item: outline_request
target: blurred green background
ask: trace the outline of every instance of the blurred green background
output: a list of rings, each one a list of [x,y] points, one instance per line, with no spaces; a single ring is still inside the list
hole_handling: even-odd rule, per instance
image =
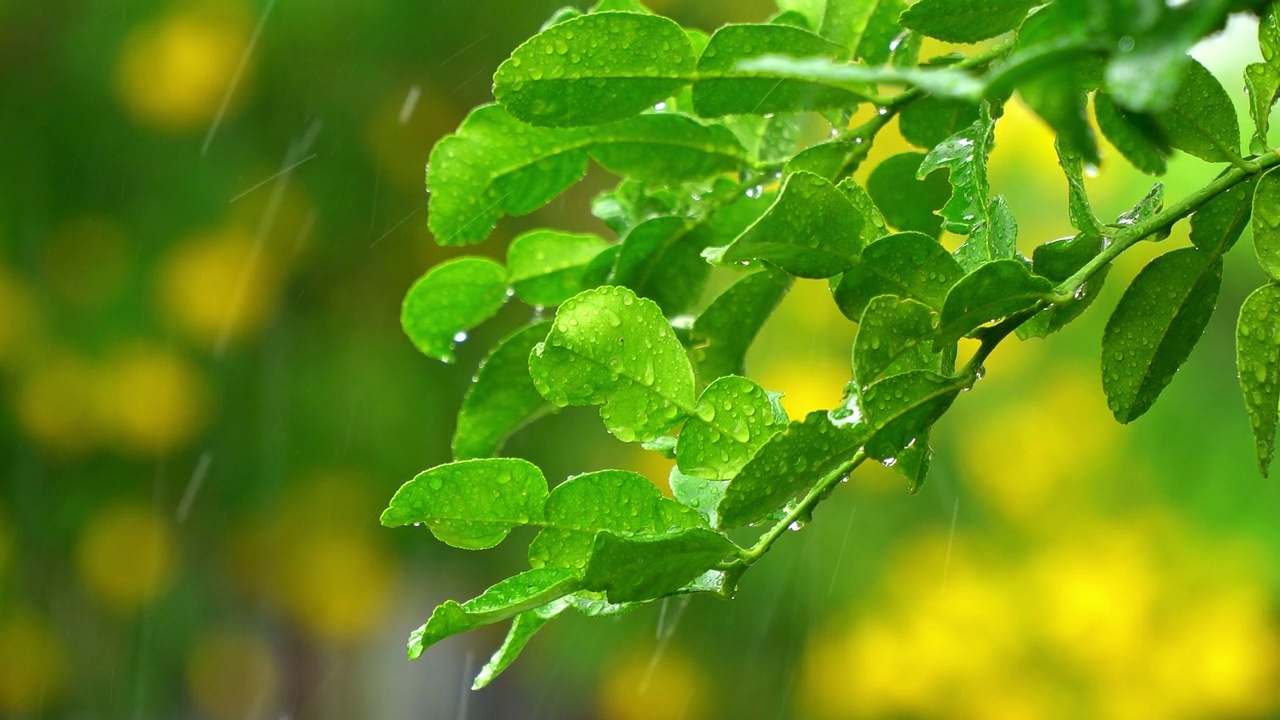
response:
[[[737,601],[672,600],[616,621],[567,618],[544,630],[513,669],[486,691],[470,693],[470,678],[501,640],[496,629],[449,639],[410,665],[403,641],[440,600],[469,597],[521,568],[524,536],[482,555],[444,548],[424,530],[379,528],[378,514],[400,483],[447,458],[454,412],[486,347],[527,318],[513,308],[462,346],[457,366],[419,356],[398,329],[399,300],[418,274],[458,250],[435,248],[427,231],[423,171],[430,146],[489,95],[491,71],[562,2],[554,0],[387,2],[11,0],[0,5],[0,717],[25,718],[927,718],[1257,718],[1280,712],[1280,490],[1255,476],[1248,425],[1234,384],[1233,313],[1260,278],[1242,241],[1230,257],[1221,306],[1203,344],[1153,412],[1129,428],[1115,425],[1104,406],[1096,364],[1105,313],[1143,260],[1185,241],[1185,231],[1128,255],[1096,308],[1064,335],[999,350],[986,377],[937,428],[935,472],[916,497],[888,470],[865,468],[746,577]],[[839,401],[853,330],[818,282],[802,282],[766,329],[748,367],[795,415]],[[1021,222],[1023,251],[1070,232],[1050,135],[1015,102],[998,128],[992,185],[1009,196]],[[538,461],[552,479],[607,466],[634,468],[663,486],[669,465],[605,435],[593,409],[550,417],[514,438],[506,452]],[[479,252],[501,257],[507,238],[536,224],[603,231],[585,210],[609,179],[595,170],[586,183],[532,216],[505,222]],[[651,2],[651,6],[694,28],[767,18],[771,2]],[[1112,153],[1090,188],[1105,220],[1134,203],[1150,185]],[[1241,102],[1240,68],[1257,54],[1247,22],[1197,51]],[[1182,157],[1165,182],[1174,198],[1207,181],[1216,169]],[[906,149],[891,128],[874,157]]]

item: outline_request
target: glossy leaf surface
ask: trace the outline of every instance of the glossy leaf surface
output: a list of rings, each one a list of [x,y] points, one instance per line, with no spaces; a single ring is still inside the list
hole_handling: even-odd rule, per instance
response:
[[[521,299],[530,305],[555,306],[586,288],[584,282],[587,268],[593,259],[610,245],[604,240],[594,235],[568,233],[551,230],[536,230],[517,237],[511,243],[507,252],[508,280]]]
[[[842,312],[851,319],[860,321],[872,298],[881,295],[892,295],[917,301],[937,310],[941,310],[948,292],[965,275],[960,266],[947,250],[930,237],[917,233],[906,232],[887,236],[869,245],[863,252],[857,265],[845,272],[834,291],[836,301]]]
[[[1258,181],[1253,197],[1252,230],[1255,255],[1260,266],[1273,280],[1280,279],[1280,172],[1272,170],[1264,174]]]
[[[597,537],[592,557],[583,579],[584,586],[591,590],[604,592],[609,601],[616,603],[647,600],[671,594],[705,573],[738,548],[723,535],[710,530],[691,528],[656,536],[626,537],[603,531]]]
[[[699,398],[693,414],[689,417],[680,433],[676,456],[679,468],[684,474],[713,480],[726,480],[735,476],[763,445],[786,425],[787,418],[775,416],[774,404],[766,391],[753,381],[740,376],[725,376],[716,380],[705,389]]]
[[[1008,32],[1018,27],[1031,8],[1040,3],[1036,0],[921,0],[909,8],[900,18],[903,25],[924,35],[948,42],[961,43],[973,43]]]
[[[1214,76],[1198,62],[1192,61],[1187,73],[1171,105],[1156,117],[1166,134],[1171,146],[1210,162],[1228,162],[1239,155],[1240,132],[1235,110],[1229,96]]]
[[[958,340],[985,324],[1031,308],[1043,300],[1054,288],[1048,280],[1031,274],[1023,263],[1015,260],[1001,260],[984,265],[958,282],[947,295],[942,311],[936,348]]]
[[[463,257],[437,265],[416,281],[405,297],[401,311],[401,324],[405,333],[419,350],[431,357],[450,363],[455,359],[454,348],[458,334],[465,333],[493,316],[507,300],[508,273],[504,267],[486,258]]]
[[[1254,437],[1259,471],[1267,477],[1274,455],[1278,408],[1280,404],[1280,286],[1269,284],[1253,292],[1244,302],[1240,311],[1236,328],[1236,355],[1239,381]]]

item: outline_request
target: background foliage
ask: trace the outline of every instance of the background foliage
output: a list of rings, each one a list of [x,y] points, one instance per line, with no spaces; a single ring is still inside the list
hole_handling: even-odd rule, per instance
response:
[[[523,562],[516,544],[479,559],[376,527],[383,500],[416,471],[448,460],[452,418],[482,348],[526,319],[505,313],[447,367],[422,357],[402,335],[397,316],[404,290],[428,267],[453,254],[428,241],[421,173],[429,147],[489,95],[492,70],[561,3],[304,4],[299,3],[9,3],[0,14],[0,422],[0,716],[402,717],[515,714],[555,717],[929,716],[1266,717],[1277,709],[1280,492],[1255,479],[1249,428],[1232,379],[1232,311],[1217,315],[1203,344],[1149,415],[1125,429],[1112,422],[1096,380],[1102,311],[1044,343],[1008,345],[990,360],[990,376],[935,429],[938,463],[921,495],[909,498],[889,472],[863,472],[819,511],[825,518],[777,547],[748,578],[734,603],[672,601],[620,625],[571,620],[543,633],[510,672],[477,696],[464,690],[497,635],[454,637],[411,666],[400,653],[404,633],[444,598],[470,597]],[[747,362],[764,387],[783,389],[791,417],[838,403],[853,333],[818,281],[800,281]],[[1066,197],[1049,134],[1016,102],[997,131],[991,183],[1007,195],[1028,240],[1068,235]],[[507,446],[555,477],[611,466],[632,467],[660,484],[668,470],[604,434],[592,408],[552,416]],[[1101,217],[1119,215],[1149,184],[1107,148],[1100,175],[1085,178]],[[504,238],[536,225],[598,231],[583,211],[605,178],[595,178],[536,215],[498,225]],[[1248,27],[1195,53],[1224,80],[1244,118],[1239,70],[1255,54]],[[765,18],[771,3],[651,3],[694,28]],[[1234,310],[1261,280],[1244,243],[1230,254],[1220,305]],[[1177,198],[1207,182],[1215,168],[1181,156],[1172,159],[1167,194]],[[908,149],[892,125],[875,152],[879,158]],[[1133,252],[1116,269],[1129,278],[1147,259]],[[1113,306],[1124,283],[1112,283],[1098,305]]]

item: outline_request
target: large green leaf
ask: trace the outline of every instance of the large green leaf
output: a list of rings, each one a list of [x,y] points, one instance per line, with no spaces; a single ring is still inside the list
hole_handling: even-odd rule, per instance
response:
[[[932,238],[918,233],[905,232],[885,237],[869,245],[863,252],[857,264],[844,273],[834,291],[836,302],[845,315],[855,321],[861,320],[870,301],[878,295],[893,295],[918,301],[936,310],[941,310],[948,292],[965,274],[954,258]]]
[[[670,530],[668,514],[663,512],[662,505],[674,502],[664,499],[654,484],[641,475],[623,470],[604,470],[574,477],[557,486],[551,493],[545,504],[545,527],[530,544],[528,555],[532,567],[563,567],[582,573],[591,555],[597,533],[604,530],[625,534],[656,534]],[[677,527],[689,524],[680,522]]]
[[[1136,169],[1150,175],[1163,175],[1167,169],[1166,158],[1171,149],[1165,136],[1154,116],[1132,112],[1119,107],[1108,93],[1099,91],[1094,98],[1095,118],[1102,133]]]
[[[865,99],[855,89],[773,75],[767,72],[742,70],[739,66],[743,61],[767,55],[786,55],[798,57],[822,56],[833,57],[847,53],[842,47],[804,29],[778,25],[726,25],[715,32],[698,62],[698,79],[693,88],[694,111],[705,118],[734,114],[764,114],[854,106]]]
[[[931,350],[931,341],[935,331],[935,316],[929,307],[916,301],[891,295],[883,295],[873,299],[868,305],[860,323],[853,345],[852,357],[853,375],[858,388],[865,388],[883,377],[896,375],[915,370],[940,370],[939,356]]]
[[[449,636],[507,619],[560,598],[578,589],[583,584],[574,573],[557,568],[528,570],[496,584],[477,597],[462,604],[449,600],[436,608],[427,623],[412,633],[408,645],[408,657],[416,660],[426,648]]]
[[[583,579],[584,586],[590,590],[604,592],[609,601],[616,603],[649,600],[672,594],[713,568],[723,560],[737,551],[737,547],[721,534],[707,529],[691,528],[654,536],[621,536],[605,531],[597,536],[594,549]]]
[[[1236,329],[1236,349],[1239,380],[1256,443],[1256,451],[1259,469],[1264,476],[1268,475],[1274,454],[1278,409],[1280,405],[1280,307],[1280,285],[1270,284],[1258,289],[1246,298],[1241,308]]]
[[[1214,76],[1202,65],[1192,60],[1185,77],[1169,107],[1155,117],[1166,133],[1171,146],[1210,162],[1228,162],[1239,156],[1240,133],[1236,113],[1229,96]]]
[[[610,245],[605,240],[593,235],[571,233],[542,229],[523,234],[512,241],[507,251],[508,280],[522,300],[534,306],[555,306],[585,289],[584,280],[587,268],[593,259]]]
[[[864,448],[867,456],[877,460],[895,462],[903,451],[927,440],[924,436],[935,421],[945,413],[963,388],[961,378],[946,377],[926,370],[917,370],[879,380],[857,396],[863,421],[869,428]]]
[[[715,480],[726,480],[735,476],[763,445],[786,425],[787,417],[777,415],[774,403],[767,392],[753,381],[743,377],[725,376],[713,381],[699,397],[695,411],[686,422],[679,435],[676,458],[681,471],[688,475]]]
[[[639,295],[654,300],[666,315],[676,315],[686,311],[699,300],[711,269],[701,253],[715,239],[709,227],[678,216],[661,216],[644,221],[630,230],[624,238],[614,267],[612,283],[630,288]]]
[[[1190,241],[1201,250],[1223,254],[1233,247],[1250,221],[1255,190],[1258,181],[1252,180],[1239,184],[1211,199],[1197,210],[1190,218]]]
[[[900,20],[902,25],[924,35],[949,42],[962,43],[973,43],[1008,32],[1018,27],[1032,7],[1041,4],[1040,0],[921,0],[903,13]]]
[[[505,538],[514,527],[541,522],[544,503],[548,495],[546,480],[539,469],[526,461],[513,458],[494,458],[461,461],[436,467],[419,474],[400,488],[381,517],[382,524],[391,527],[422,523],[438,538],[451,546],[466,549],[483,549],[495,546]]]
[[[837,426],[828,418],[828,412],[812,412],[804,421],[793,421],[781,432],[773,436],[730,483],[717,509],[720,528],[734,528],[757,522],[780,508],[789,500],[802,494],[816,483],[854,457],[861,447],[864,434],[850,425]]]
[[[546,29],[520,46],[498,69],[494,77],[494,95],[518,120],[539,125],[565,127],[608,123],[629,118],[667,98],[689,82],[696,68],[693,49],[683,29],[671,20],[656,15],[618,12],[603,12],[580,16]]]
[[[867,223],[857,208],[842,191],[822,177],[806,172],[797,172],[788,177],[777,199],[765,215],[717,255],[717,260],[724,262],[738,262],[752,260],[765,260],[798,277],[825,278],[839,274],[855,262],[864,245],[862,234]]]
[[[1253,197],[1252,230],[1255,254],[1260,266],[1271,278],[1280,280],[1280,172],[1274,169],[1266,172],[1258,181]]]
[[[459,338],[465,339],[465,333],[493,316],[507,300],[508,275],[506,269],[489,259],[476,257],[463,257],[439,264],[417,280],[406,295],[401,310],[402,329],[418,349],[426,355],[448,362],[455,361],[454,348]]]
[[[745,375],[745,358],[751,343],[791,287],[792,278],[777,270],[764,270],[750,275],[740,280],[723,292],[695,320],[691,332],[699,377],[707,381],[727,375]]]
[[[821,27],[822,35],[851,50],[855,60],[861,60],[870,65],[883,65],[889,60],[896,38],[902,32],[897,19],[906,8],[906,0],[828,0]]]
[[[917,232],[937,240],[941,233],[942,219],[935,213],[946,204],[951,192],[946,175],[941,172],[934,172],[919,180],[917,176],[925,155],[921,153],[909,152],[895,155],[882,161],[871,173],[866,184],[867,191],[881,210],[888,224],[899,230]]]
[[[1146,412],[1173,378],[1201,336],[1213,312],[1222,280],[1222,256],[1192,248],[1184,248],[1159,257],[1142,270],[1127,290],[1107,324],[1102,342],[1102,379],[1109,406],[1118,421],[1128,423]]]
[[[561,305],[546,341],[536,346],[530,357],[530,370],[536,389],[554,405],[601,405],[600,414],[607,428],[621,440],[647,442],[665,433],[692,412],[694,401],[694,380],[692,368],[679,342],[659,307],[651,300],[637,297],[630,289],[608,286],[583,292]]]
[[[653,183],[680,183],[704,178],[748,166],[747,154],[732,133],[723,127],[703,125],[693,119],[673,113],[648,114],[604,126],[584,128],[541,128],[516,121],[498,104],[474,109],[454,135],[444,137],[432,151],[426,180],[430,192],[429,225],[439,243],[449,245],[470,244],[485,239],[502,216],[528,214],[549,202],[584,177],[589,157],[594,157],[602,166],[621,175]]]
[[[935,349],[939,349],[969,334],[983,325],[1031,308],[1045,299],[1053,290],[1052,284],[1045,278],[1033,275],[1022,262],[1015,260],[999,260],[982,266],[959,281],[947,295],[942,311]]]
[[[458,460],[495,456],[508,436],[521,427],[553,409],[534,387],[529,371],[529,355],[535,345],[545,339],[553,324],[549,320],[523,328],[497,344],[481,365],[458,413],[457,426],[452,442],[453,456]]]
[[[515,617],[503,643],[477,675],[472,686],[472,690],[479,690],[487,686],[512,663],[539,629],[570,606],[568,601],[560,600],[521,613]]]

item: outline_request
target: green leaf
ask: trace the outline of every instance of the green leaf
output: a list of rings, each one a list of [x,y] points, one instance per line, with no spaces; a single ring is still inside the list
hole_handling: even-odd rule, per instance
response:
[[[1253,196],[1253,209],[1252,230],[1255,255],[1261,268],[1273,279],[1280,279],[1280,173],[1273,169],[1266,172],[1258,181]]]
[[[1249,225],[1257,180],[1255,179],[1237,185],[1214,197],[1202,206],[1190,217],[1190,240],[1197,247],[1206,251],[1224,254],[1233,247],[1245,229]]]
[[[863,237],[867,244],[890,234],[884,217],[875,202],[867,191],[850,176],[841,181],[838,187],[860,213],[864,221]]]
[[[1258,27],[1258,42],[1261,53],[1265,61],[1274,66],[1280,65],[1280,17],[1277,13],[1277,7],[1273,1],[1261,15]]]
[[[852,459],[861,447],[863,435],[852,427],[834,425],[825,411],[813,412],[803,421],[793,421],[781,432],[773,436],[730,483],[717,509],[720,528],[741,527],[761,520]]]
[[[405,333],[419,350],[428,356],[447,362],[455,361],[454,349],[457,337],[495,315],[507,300],[506,292],[508,284],[507,270],[490,259],[476,257],[464,257],[441,263],[417,280],[406,295],[401,308],[401,324]]]
[[[556,487],[545,503],[545,527],[530,544],[528,558],[533,567],[563,567],[582,573],[591,555],[597,533],[606,530],[626,534],[661,533],[670,530],[660,505],[674,501],[665,500],[654,484],[641,475],[623,470],[604,470],[573,477]]]
[[[866,155],[867,148],[852,141],[836,139],[814,145],[796,154],[787,162],[783,176],[788,176],[796,172],[809,172],[830,180],[834,180],[856,169]]]
[[[925,96],[906,105],[899,114],[899,129],[904,138],[910,143],[929,151],[945,140],[975,123],[979,118],[979,108],[975,104],[957,100]]]
[[[908,491],[914,496],[924,484],[932,464],[933,452],[928,443],[928,430],[916,437],[914,444],[902,450],[888,466],[908,481]]]
[[[737,114],[766,114],[854,106],[866,99],[857,89],[793,79],[764,72],[744,70],[739,64],[746,60],[772,54],[831,57],[846,54],[844,48],[802,28],[777,25],[742,24],[724,26],[715,32],[698,62],[699,79],[693,86],[693,107],[699,116],[710,117]]]
[[[523,301],[536,306],[555,306],[586,288],[583,281],[588,266],[594,258],[609,246],[608,242],[594,235],[577,234],[543,229],[523,234],[512,241],[508,249],[507,260],[510,284]]]
[[[686,311],[699,300],[711,269],[701,254],[714,241],[708,226],[676,216],[663,216],[647,220],[632,228],[624,238],[615,264],[611,282],[634,290],[636,294],[654,300],[666,315],[676,315]]]
[[[529,355],[535,345],[545,339],[552,326],[550,320],[525,327],[499,342],[482,363],[458,413],[457,426],[452,442],[453,458],[461,460],[494,456],[509,436],[529,422],[552,410],[533,384],[529,371]]]
[[[726,480],[736,475],[765,443],[786,425],[786,418],[775,417],[772,400],[767,392],[753,381],[743,377],[725,376],[713,381],[699,397],[695,411],[686,422],[680,433],[677,448],[677,462],[682,473],[713,480]]]
[[[699,376],[708,381],[723,376],[745,374],[745,356],[757,334],[791,287],[792,279],[780,271],[766,270],[748,276],[734,284],[712,302],[695,320],[691,332]]]
[[[903,13],[900,19],[902,25],[924,35],[948,42],[961,43],[973,43],[1017,29],[1031,8],[1041,3],[1037,0],[921,0]]]
[[[823,57],[793,57],[791,53],[765,56],[740,62],[737,67],[739,72],[771,76],[776,79],[808,82],[846,90],[860,97],[869,92],[868,84],[874,83],[918,88],[923,91],[939,97],[950,98],[976,103],[982,99],[987,87],[985,82],[962,70],[946,68],[885,66],[874,68],[840,62]]]
[[[1202,65],[1192,60],[1185,77],[1169,107],[1155,117],[1166,133],[1171,146],[1210,162],[1228,162],[1239,157],[1240,133],[1235,110],[1228,95],[1216,78]]]
[[[807,172],[797,172],[788,177],[779,196],[764,216],[719,253],[715,259],[721,262],[767,261],[798,277],[823,278],[837,275],[855,262],[863,246],[862,232],[867,223],[857,208],[842,191],[825,179]]]
[[[1102,224],[1094,213],[1084,184],[1083,161],[1081,157],[1064,148],[1060,140],[1056,145],[1059,162],[1068,182],[1068,205],[1070,222],[1076,230],[1091,236],[1100,236],[1104,234]]]
[[[885,237],[867,246],[857,264],[845,272],[835,290],[836,303],[847,318],[859,323],[873,298],[879,295],[894,295],[921,302],[935,310],[941,310],[947,294],[964,273],[949,252],[930,237],[915,232],[905,232]]]
[[[699,513],[713,527],[718,526],[717,506],[723,498],[728,481],[709,480],[682,473],[678,467],[673,467],[670,473],[668,482],[674,498],[681,503]]]
[[[584,586],[591,590],[604,592],[609,601],[616,603],[649,600],[672,594],[713,568],[724,559],[736,552],[737,547],[724,536],[711,530],[691,528],[656,536],[625,537],[602,531],[597,537],[594,550],[583,580]]]
[[[922,179],[917,178],[925,154],[910,152],[895,155],[882,161],[871,173],[866,184],[867,191],[881,210],[888,224],[899,230],[918,232],[936,240],[941,234],[942,220],[935,212],[943,207],[952,193],[946,175],[940,172],[931,173]]]
[[[439,605],[425,624],[410,635],[408,650],[409,660],[417,659],[426,648],[447,637],[516,616],[526,611],[546,604],[577,590],[583,583],[571,572],[556,568],[529,570],[495,584],[478,597],[461,604],[451,600]]]
[[[465,549],[484,549],[495,546],[505,538],[514,527],[540,522],[548,493],[546,481],[541,471],[529,462],[513,458],[492,458],[461,461],[435,467],[420,474],[399,488],[381,517],[383,526],[392,527],[422,523],[440,540],[454,547]]]
[[[860,321],[872,299],[880,295],[893,295],[918,301],[936,310],[940,310],[951,287],[964,276],[964,272],[953,257],[933,239],[918,233],[907,232],[885,237],[869,245],[863,252],[859,263],[845,273],[834,291],[836,301],[842,312],[852,320]]]
[[[430,193],[429,225],[439,244],[452,245],[475,243],[485,239],[502,216],[528,214],[554,199],[584,176],[590,156],[615,173],[648,182],[670,184],[688,182],[748,167],[746,152],[729,130],[718,126],[706,126],[690,118],[673,113],[649,114],[597,128],[539,128],[516,121],[498,104],[474,109],[454,135],[444,137],[432,151],[426,179]]]
[[[852,349],[852,365],[856,387],[865,388],[883,377],[896,375],[915,370],[940,370],[939,357],[930,347],[935,330],[935,315],[929,307],[916,301],[883,294],[875,298],[869,303],[859,325]]]
[[[1197,65],[1187,53],[1194,44],[1222,25],[1228,10],[1226,0],[1201,0],[1162,10],[1156,22],[1136,33],[1128,28],[1119,44],[1119,50],[1112,54],[1105,71],[1106,90],[1111,93],[1120,105],[1132,111],[1159,113],[1182,104],[1183,98],[1175,95],[1183,83],[1189,67]]]
[[[990,261],[1015,258],[1017,256],[1016,243],[1018,230],[1016,219],[1003,196],[997,196],[990,201],[987,208],[988,218],[985,224],[975,228],[973,232],[954,253],[954,257],[964,270],[971,271]]]
[[[1256,442],[1256,451],[1259,469],[1264,477],[1268,475],[1274,454],[1278,409],[1280,405],[1280,331],[1280,286],[1269,284],[1258,289],[1248,296],[1241,307],[1236,332],[1236,345],[1238,376],[1250,422]]]
[[[867,456],[877,460],[894,462],[903,451],[920,443],[930,427],[950,406],[963,388],[963,379],[947,377],[926,370],[918,370],[882,379],[873,384],[857,396],[863,416],[862,420],[871,430],[864,444]]]
[[[603,12],[581,16],[548,28],[518,47],[498,69],[494,77],[494,95],[515,118],[535,125],[565,127],[610,123],[632,117],[668,97],[690,81],[696,67],[691,43],[680,26],[668,19],[655,15],[620,12]]]
[[[1097,256],[1104,247],[1103,236],[1081,234],[1076,236],[1048,242],[1037,247],[1033,255],[1033,270],[1035,274],[1056,283],[1064,282]],[[1106,266],[1077,289],[1072,300],[1048,308],[1017,328],[1018,336],[1023,339],[1038,337],[1042,338],[1058,331],[1081,314],[1096,300],[1110,268]]]
[[[1164,188],[1162,183],[1156,182],[1145,196],[1141,199],[1131,208],[1120,215],[1115,224],[1122,227],[1131,226],[1145,221],[1155,216],[1162,209],[1164,200]],[[1169,232],[1165,231],[1163,236],[1167,236]]]
[[[694,380],[692,368],[679,342],[659,307],[651,300],[640,298],[626,288],[607,286],[583,292],[561,305],[546,341],[536,346],[530,357],[530,370],[537,390],[554,405],[602,405],[600,414],[607,428],[623,442],[648,442],[670,430],[692,411],[694,400]]]
[[[1018,84],[1018,90],[1022,98],[1033,111],[1053,129],[1057,136],[1057,142],[1071,154],[1082,158],[1090,164],[1097,165],[1100,161],[1096,140],[1087,116],[1087,98],[1085,90],[1087,85],[1081,76],[1084,72],[1075,61],[1061,61]]]
[[[945,229],[958,234],[968,234],[987,223],[990,189],[987,173],[987,162],[994,138],[994,122],[984,111],[979,120],[961,132],[944,141],[928,153],[921,162],[916,174],[918,178],[924,178],[936,170],[944,168],[949,170],[948,180],[953,189],[952,195],[940,211]]]
[[[956,341],[988,323],[1031,308],[1046,298],[1053,290],[1051,283],[1044,278],[1033,275],[1022,262],[1015,260],[998,260],[982,266],[959,281],[947,295],[941,315],[939,332],[934,347],[939,350],[946,345]]]
[[[472,690],[480,690],[487,686],[515,660],[536,632],[571,605],[566,601],[554,601],[546,605],[523,612],[516,616],[501,646],[481,669],[473,683]]]
[[[1095,115],[1100,131],[1134,167],[1148,175],[1163,175],[1167,170],[1166,158],[1171,149],[1154,116],[1131,112],[1116,105],[1110,95],[1100,91],[1094,97]]]
[[[1246,90],[1249,97],[1249,111],[1256,130],[1250,145],[1252,152],[1259,154],[1265,152],[1269,146],[1268,140],[1270,113],[1280,91],[1280,69],[1265,63],[1251,63],[1245,67]]]
[[[1190,354],[1212,315],[1222,281],[1222,261],[1219,255],[1186,247],[1159,257],[1143,269],[1128,288],[1106,326],[1102,346],[1102,378],[1110,409],[1119,422],[1128,423],[1144,414],[1152,405]]]
[[[905,0],[828,0],[820,34],[853,51],[853,59],[865,61],[869,66],[882,65],[889,61],[896,37],[902,32],[897,19],[906,8]]]

